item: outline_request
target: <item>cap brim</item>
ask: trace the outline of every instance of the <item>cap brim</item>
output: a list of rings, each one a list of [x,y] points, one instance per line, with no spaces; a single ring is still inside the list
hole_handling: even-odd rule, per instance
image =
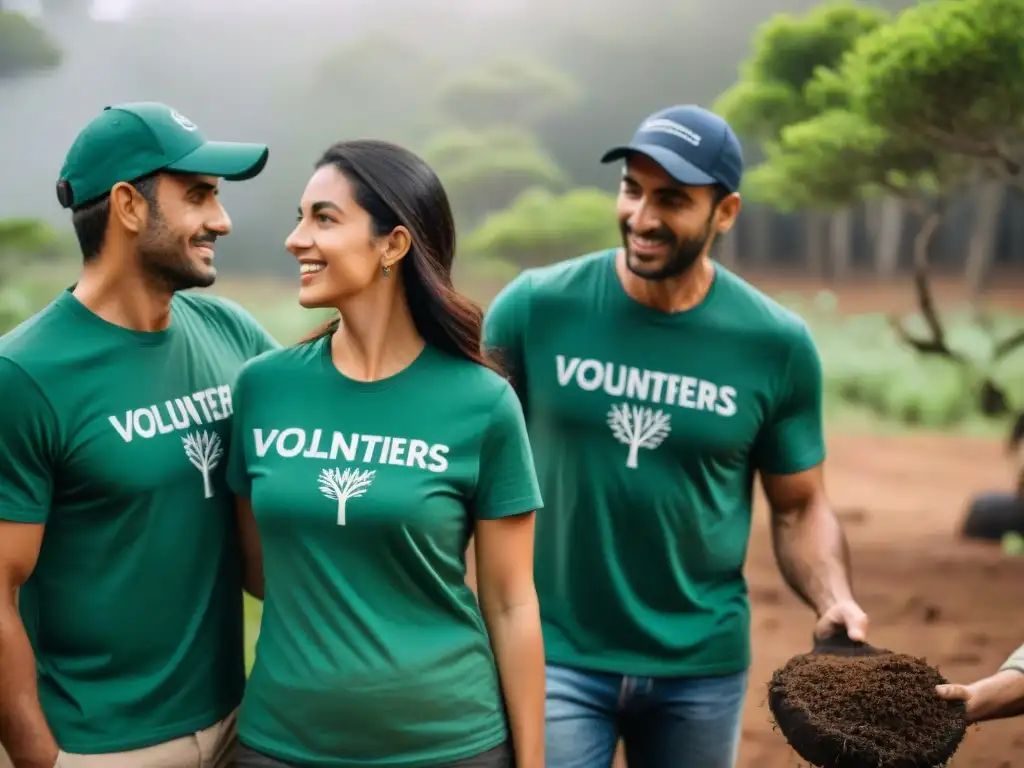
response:
[[[170,171],[220,177],[230,181],[240,181],[250,179],[258,175],[265,167],[269,154],[268,146],[259,144],[220,142],[207,142],[184,157],[165,168]]]
[[[690,163],[664,147],[653,145],[636,144],[616,147],[606,152],[601,159],[601,163],[607,163],[623,159],[634,153],[641,154],[648,157],[657,163],[680,184],[695,186],[704,186],[718,183],[717,179],[700,170]]]

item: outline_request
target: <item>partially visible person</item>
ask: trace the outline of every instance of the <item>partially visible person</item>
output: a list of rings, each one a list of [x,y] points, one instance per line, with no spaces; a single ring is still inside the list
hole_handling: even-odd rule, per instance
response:
[[[239,768],[309,766],[403,768],[541,768],[544,764],[544,656],[533,574],[534,518],[541,501],[520,405],[512,388],[481,351],[482,311],[455,291],[450,278],[457,239],[448,199],[436,175],[421,159],[399,147],[374,140],[335,144],[321,157],[300,201],[297,225],[285,243],[301,269],[299,303],[306,308],[336,308],[337,316],[304,342],[256,360],[243,369],[235,389],[236,418],[227,478],[238,497],[250,590],[265,597],[255,662],[241,707]],[[479,604],[466,583],[466,549],[473,537]]]
[[[965,702],[967,722],[974,723],[1017,717],[1024,714],[1024,644],[1004,662],[996,673],[967,685],[959,684],[946,684],[937,687],[938,695],[945,700]]]
[[[725,120],[692,104],[664,109],[644,119],[629,144],[611,149],[603,160],[624,162],[616,205],[624,244],[521,273],[492,303],[486,323],[486,343],[509,367],[524,408],[547,512],[538,519],[536,573],[547,657],[547,764],[553,768],[607,768],[621,736],[630,768],[732,768],[736,763],[751,654],[750,612],[743,570],[751,526],[754,476],[759,476],[769,504],[775,553],[785,580],[814,611],[819,638],[845,628],[853,639],[864,640],[868,620],[853,597],[846,540],[825,492],[821,363],[805,322],[711,258],[713,243],[732,228],[739,213],[743,159],[739,143]]]
[[[81,131],[67,155],[57,184],[60,203],[70,210],[84,261],[78,282],[0,340],[0,440],[5,458],[0,465],[0,740],[17,768],[227,768],[235,743],[235,714],[244,684],[241,565],[234,502],[222,476],[233,410],[231,385],[244,362],[277,346],[248,313],[228,302],[183,290],[214,284],[214,243],[231,231],[231,220],[216,197],[221,179],[251,179],[263,169],[269,153],[264,145],[211,142],[181,113],[160,103],[131,103],[105,109]]]

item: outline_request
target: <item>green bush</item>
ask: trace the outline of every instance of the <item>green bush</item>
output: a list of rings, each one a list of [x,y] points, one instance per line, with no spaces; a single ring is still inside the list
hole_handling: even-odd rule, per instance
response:
[[[62,58],[62,54],[59,48],[49,39],[44,30],[19,13],[0,10],[0,78],[17,76],[31,72],[50,69],[60,65]]]
[[[444,184],[461,224],[473,225],[492,212],[504,209],[526,190],[533,188],[564,190],[568,184],[567,178],[554,159],[533,135],[517,128],[498,126],[482,130],[453,129],[432,136],[423,149],[423,157],[433,167]]]
[[[824,301],[802,302],[781,296],[785,303],[806,319],[818,344],[824,370],[826,407],[834,412],[845,407],[853,407],[891,423],[911,427],[951,429],[985,421],[979,411],[979,390],[984,376],[989,376],[1009,394],[1013,407],[1024,408],[1024,365],[1024,348],[994,366],[989,364],[993,336],[1001,339],[1024,323],[1022,318],[1004,314],[993,317],[996,334],[989,334],[976,325],[967,311],[946,311],[946,330],[950,346],[973,361],[971,366],[963,366],[941,357],[921,355],[908,347],[896,337],[884,314],[841,315]],[[920,317],[910,317],[907,323],[908,330],[915,335],[923,333],[924,323]],[[999,425],[999,421],[989,421],[990,426]]]
[[[48,224],[38,219],[25,218],[0,219],[0,267],[8,260],[23,257],[32,257],[55,258],[66,254],[69,247],[69,240]]]
[[[526,267],[546,264],[592,251],[617,245],[621,239],[615,213],[615,197],[597,189],[579,188],[560,196],[543,189],[528,190],[518,197],[508,209],[489,215],[465,241],[465,249],[473,254]]]

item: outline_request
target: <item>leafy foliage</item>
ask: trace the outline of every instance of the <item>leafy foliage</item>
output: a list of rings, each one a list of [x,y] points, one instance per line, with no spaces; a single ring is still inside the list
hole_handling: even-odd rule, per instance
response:
[[[474,223],[487,214],[505,208],[526,189],[539,188],[561,191],[567,187],[569,182],[554,160],[533,136],[516,128],[500,127],[477,131],[455,130],[436,135],[424,148],[423,156],[434,168],[443,182],[462,223]]]
[[[43,71],[57,67],[62,61],[62,52],[51,40],[43,29],[21,14],[0,10],[0,79],[18,76],[32,72]]]
[[[69,249],[69,241],[44,221],[28,218],[0,219],[0,274],[4,273],[5,267],[10,267],[27,260],[52,259],[66,254]]]
[[[958,167],[936,152],[929,144],[896,135],[856,113],[845,109],[829,109],[809,119],[783,128],[779,140],[766,147],[766,162],[752,171],[745,181],[745,190],[752,199],[768,203],[781,210],[792,211],[804,208],[830,210],[851,205],[866,197],[882,194],[896,194],[902,197],[912,197],[948,186]]]
[[[861,39],[842,67],[844,78],[850,83],[855,104],[870,119],[900,134],[921,136],[940,149],[978,159],[1000,174],[1019,175],[1020,148],[1024,137],[1024,5],[1018,0],[929,0],[906,9],[892,23]]]
[[[617,245],[621,239],[615,215],[615,197],[597,189],[579,187],[559,197],[544,189],[533,189],[524,193],[506,210],[492,214],[466,239],[465,247],[470,253],[492,259],[511,262],[521,267],[540,265],[580,255],[587,252]]]
[[[482,68],[461,71],[442,82],[437,90],[436,99],[440,113],[453,123],[470,128],[484,128],[495,125],[517,124],[533,128],[550,117],[575,105],[580,99],[579,89],[575,82],[564,73],[530,57],[506,55],[495,58]]]
[[[431,95],[433,84],[447,74],[447,67],[440,57],[422,47],[414,38],[397,37],[393,29],[378,32],[372,30],[335,50],[323,63],[306,88],[297,88],[294,109],[300,110],[305,133],[324,132],[310,139],[315,146],[338,140],[373,137],[409,144],[442,123],[434,111]],[[382,35],[389,41],[385,46],[381,44]],[[401,49],[401,55],[395,55],[396,47]]]
[[[765,142],[775,141],[786,126],[813,117],[822,105],[808,101],[806,90],[820,69],[835,69],[858,38],[885,24],[887,16],[882,10],[845,0],[820,5],[803,16],[779,14],[761,26],[755,35],[751,57],[742,64],[739,81],[721,96],[715,105],[715,110],[728,120],[739,134]]]

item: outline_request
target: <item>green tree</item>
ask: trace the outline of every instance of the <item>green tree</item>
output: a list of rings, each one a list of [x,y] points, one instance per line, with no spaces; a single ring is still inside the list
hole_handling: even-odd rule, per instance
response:
[[[844,66],[844,75],[853,85],[858,107],[872,120],[898,133],[923,137],[944,150],[971,159],[974,164],[974,223],[965,264],[966,277],[979,314],[1000,215],[1005,202],[1007,185],[1024,186],[1024,34],[1024,5],[1018,0],[932,0],[904,10],[889,27],[863,40]]]
[[[714,105],[714,110],[725,117],[739,134],[766,143],[777,140],[783,128],[811,117],[819,111],[819,105],[808,101],[806,90],[820,69],[835,69],[858,39],[886,23],[888,16],[880,9],[855,3],[850,0],[839,0],[818,6],[805,15],[779,14],[758,28],[753,41],[751,56],[741,65],[738,82],[721,95]]]
[[[894,22],[861,39],[844,61],[837,77],[847,84],[852,108],[902,141],[913,142],[927,141],[930,146],[967,164],[959,172],[1002,179],[1021,185],[1024,138],[1024,35],[1024,5],[1017,0],[933,0],[903,10]],[[899,336],[918,351],[968,365],[966,355],[951,348],[928,285],[928,259],[915,257],[915,283],[927,333],[916,338],[897,325]],[[979,384],[981,410],[993,415],[1007,412],[1008,398],[987,374]],[[990,370],[1024,342],[1024,332],[992,340],[992,355],[987,364]],[[973,280],[976,298],[981,278],[976,273]]]
[[[472,129],[511,124],[522,125],[532,129],[552,117],[574,106],[581,99],[578,87],[570,77],[534,58],[520,55],[503,55],[493,59],[481,68],[460,71],[443,81],[436,91],[436,104],[441,115],[452,123]]]
[[[844,63],[842,74],[849,81],[857,108],[873,121],[899,133],[922,136],[945,151],[972,157],[992,172],[1020,180],[1024,132],[1024,4],[1020,0],[932,0],[907,8],[890,24],[861,40]]]
[[[755,151],[770,155],[786,127],[808,120],[833,104],[829,100],[813,100],[807,90],[819,74],[837,68],[858,39],[886,23],[888,16],[883,10],[846,0],[839,0],[815,7],[803,15],[779,14],[760,26],[755,34],[750,56],[741,64],[739,80],[721,95],[713,108],[725,117],[740,135],[755,142]],[[844,205],[832,205],[832,249],[819,242],[821,216],[806,215],[806,253],[811,269],[819,274],[825,272],[824,253],[832,253],[835,271],[841,274],[851,260],[850,233],[852,220],[849,208]],[[781,180],[779,168],[756,172],[742,191],[751,200],[783,211],[797,203],[786,198],[809,199],[799,190],[785,190],[777,183],[763,183]],[[767,257],[768,231],[755,236],[757,250],[751,255],[761,262]],[[755,223],[767,224],[764,213],[754,210]]]
[[[508,209],[491,214],[465,240],[463,248],[473,256],[511,263],[521,268],[544,265],[585,253],[617,245],[621,237],[615,214],[615,197],[601,190],[592,188],[576,188],[560,196],[543,189],[529,190],[518,197]]]
[[[62,52],[49,37],[43,29],[21,14],[0,9],[0,79],[14,77],[38,71],[44,71],[57,67],[62,61]]]
[[[452,130],[437,134],[426,143],[422,154],[444,183],[461,224],[471,227],[489,213],[506,208],[526,189],[537,188],[560,191],[567,187],[568,181],[555,161],[532,135],[513,127],[495,127],[474,131],[466,129]]]
[[[440,124],[432,112],[432,85],[448,71],[441,57],[421,47],[414,38],[397,38],[393,30],[372,31],[339,48],[325,59],[306,86],[293,89],[289,105],[299,115],[304,127],[302,143],[320,147],[337,140],[373,137],[414,145]],[[388,39],[388,45],[381,45],[382,39]],[[402,51],[400,56],[395,55],[396,48]]]

